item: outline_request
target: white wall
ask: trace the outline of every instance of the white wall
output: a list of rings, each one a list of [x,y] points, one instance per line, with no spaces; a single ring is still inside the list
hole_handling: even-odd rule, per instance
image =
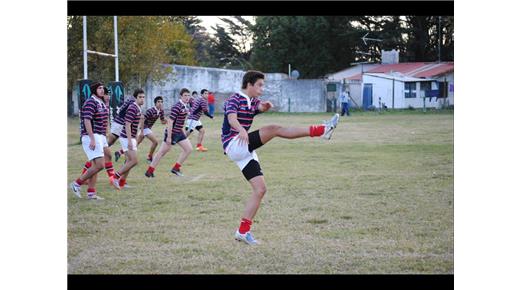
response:
[[[420,90],[420,82],[415,82],[416,90],[416,98],[405,98],[405,82],[399,80],[395,80],[394,86],[394,109],[404,109],[411,106],[417,109],[423,108],[424,104],[428,108],[440,108],[441,106],[442,99],[437,100],[437,98],[429,98],[423,99],[425,92]],[[365,84],[372,83],[372,95],[373,105],[377,107],[379,106],[379,97],[381,97],[381,102],[386,104],[387,108],[392,108],[392,84],[393,80],[384,78],[367,75],[363,75],[363,83]],[[453,104],[451,100],[449,104]]]
[[[363,83],[366,84],[372,83],[372,104],[377,107],[379,106],[379,97],[381,97],[381,103],[385,103],[385,104],[390,110],[392,107],[392,86],[394,86],[394,109],[405,108],[404,93],[404,83],[400,81],[389,79],[365,75],[363,77]]]

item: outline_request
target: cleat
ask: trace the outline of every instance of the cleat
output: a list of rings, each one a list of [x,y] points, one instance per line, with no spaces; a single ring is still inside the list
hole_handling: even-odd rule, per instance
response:
[[[74,181],[74,182],[71,183],[70,186],[74,194],[79,198],[81,198],[81,195],[80,190],[81,186]]]
[[[203,146],[199,146],[195,149],[198,151],[205,152],[209,150]]]
[[[172,173],[178,176],[182,176],[180,177],[184,176],[180,170],[175,170],[173,167],[171,170]]]
[[[87,200],[103,200],[105,199],[99,196],[95,193],[93,194],[89,194],[87,198],[89,199]]]
[[[240,234],[238,230],[235,233],[235,240],[244,242],[249,245],[258,245],[259,243],[257,240],[256,241],[250,231],[244,234]]]
[[[333,132],[334,130],[337,126],[339,119],[339,114],[335,114],[329,121],[324,121],[323,125],[325,126],[325,133],[321,136],[323,139],[330,140]]]
[[[154,176],[155,178],[154,173],[150,173],[148,170],[146,173],[145,171],[145,176],[149,178],[154,178]]]
[[[111,181],[112,181],[112,185],[118,190],[120,190],[121,189],[119,184],[120,182],[120,180],[114,177]]]

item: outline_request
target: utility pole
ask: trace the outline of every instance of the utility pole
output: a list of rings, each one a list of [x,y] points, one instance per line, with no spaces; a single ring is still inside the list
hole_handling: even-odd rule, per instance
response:
[[[440,64],[441,60],[441,16],[438,16],[438,61]]]

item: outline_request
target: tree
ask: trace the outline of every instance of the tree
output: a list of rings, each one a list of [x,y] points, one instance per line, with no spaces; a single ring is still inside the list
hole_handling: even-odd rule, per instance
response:
[[[251,29],[253,26],[251,22],[239,16],[234,16],[230,18],[218,18],[225,23],[222,25],[217,24],[213,29],[217,32],[215,34],[211,39],[211,46],[210,53],[216,61],[217,65],[227,68],[243,69],[246,70],[252,68],[250,62],[251,50],[249,46],[251,39],[252,32]]]
[[[191,36],[187,34],[184,25],[170,21],[165,17],[131,16],[118,17],[119,77],[127,86],[143,86],[148,78],[157,81],[162,81],[171,69],[162,65],[175,63],[191,65],[195,64],[195,51],[191,41]],[[74,86],[77,79],[83,79],[83,38],[82,33],[83,25],[81,16],[69,16],[68,21],[68,75],[69,93]],[[98,51],[110,53],[114,53],[113,17],[87,16],[87,29],[88,49]],[[109,81],[114,80],[114,58],[88,54],[88,63],[89,79]]]
[[[256,18],[256,22],[252,29],[254,33],[253,49],[251,59],[255,67],[267,72],[276,72],[287,71],[289,63],[294,68],[298,69],[302,78],[312,78],[321,77],[330,72],[347,67],[354,59],[354,52],[356,48],[356,39],[361,33],[351,25],[351,17],[345,16],[260,16]]]

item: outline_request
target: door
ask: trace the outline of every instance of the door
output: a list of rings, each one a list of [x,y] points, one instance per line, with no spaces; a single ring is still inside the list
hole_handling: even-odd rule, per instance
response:
[[[366,110],[372,105],[372,84],[364,84],[363,87],[363,109]]]

